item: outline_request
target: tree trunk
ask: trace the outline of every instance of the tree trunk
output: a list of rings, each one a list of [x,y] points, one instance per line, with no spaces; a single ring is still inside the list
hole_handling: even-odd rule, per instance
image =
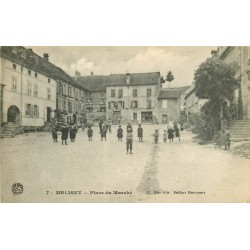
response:
[[[224,126],[223,111],[223,102],[221,102],[220,107],[220,118],[221,132],[223,135],[224,131]]]

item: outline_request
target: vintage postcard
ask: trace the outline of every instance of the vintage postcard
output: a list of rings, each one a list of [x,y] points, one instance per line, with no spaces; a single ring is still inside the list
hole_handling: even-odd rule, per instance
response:
[[[39,202],[124,203],[173,203],[250,202],[250,47],[232,46],[203,47],[71,47],[1,46],[0,53],[0,132],[1,202],[6,203]]]

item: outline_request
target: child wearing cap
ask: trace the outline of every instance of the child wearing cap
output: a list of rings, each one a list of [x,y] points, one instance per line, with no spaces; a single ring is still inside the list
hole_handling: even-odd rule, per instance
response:
[[[126,143],[127,155],[130,149],[130,154],[134,154],[132,152],[132,148],[133,138],[132,129],[130,128],[128,128],[127,131]]]

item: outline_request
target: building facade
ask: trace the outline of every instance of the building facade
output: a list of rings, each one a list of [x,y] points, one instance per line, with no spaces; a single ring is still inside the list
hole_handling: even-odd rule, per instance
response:
[[[185,100],[184,104],[184,108],[186,116],[186,120],[188,124],[189,122],[189,116],[193,114],[197,114],[200,113],[202,106],[208,101],[205,99],[200,99],[196,96],[195,89],[195,85],[193,84],[184,92]]]
[[[43,126],[45,122],[50,121],[52,115],[51,110],[56,109],[56,80],[47,72],[41,70],[40,63],[41,58],[23,47],[1,47],[1,68],[2,98],[1,113],[2,123],[7,123],[9,122],[19,124],[22,126],[27,126],[38,127]]]
[[[220,59],[227,63],[235,63],[236,67],[238,67],[238,71],[237,75],[240,79],[241,83],[240,88],[236,89],[234,95],[236,104],[241,105],[243,106],[241,107],[239,113],[240,111],[239,118],[242,119],[250,119],[250,47],[246,47],[236,46],[235,47],[229,46],[222,46],[217,48],[216,54]],[[242,104],[240,103],[238,102],[242,102]]]
[[[180,120],[180,115],[182,104],[182,96],[185,91],[188,87],[181,87],[179,88],[171,88],[161,89],[159,94],[158,101],[158,108],[157,106],[158,117],[159,123],[164,123],[162,124],[168,123],[179,122]]]
[[[98,120],[105,120],[106,118],[106,86],[108,83],[109,76],[96,76],[92,74],[93,75],[87,76],[82,76],[76,75],[75,80],[79,83],[86,89],[86,114],[87,120],[93,121]]]
[[[1,115],[3,124],[12,123],[18,124],[22,127],[42,127],[56,121],[56,117],[60,114],[64,123],[70,122],[77,123],[81,123],[86,113],[85,100],[86,94],[86,90],[59,67],[49,62],[49,56],[46,52],[42,58],[30,49],[19,46],[7,46],[1,48],[1,88],[2,94],[1,103]]]
[[[110,74],[108,81],[108,83],[106,86],[106,119],[110,120],[114,123],[123,122],[125,123],[130,122],[135,124],[142,123],[158,123],[157,109],[156,111],[159,92],[161,87],[160,76],[160,72],[154,72],[152,73]]]

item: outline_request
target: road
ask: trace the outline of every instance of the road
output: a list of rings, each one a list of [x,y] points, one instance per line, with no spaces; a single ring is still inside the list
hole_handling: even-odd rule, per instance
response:
[[[241,157],[233,156],[231,152],[216,148],[211,145],[200,145],[193,141],[193,134],[185,130],[181,135],[181,141],[163,143],[162,137],[164,125],[144,125],[144,142],[139,142],[136,133],[137,126],[133,126],[134,132],[133,154],[126,154],[125,141],[118,142],[116,136],[117,125],[112,127],[113,132],[107,135],[107,141],[101,141],[97,126],[93,128],[94,132],[93,141],[89,142],[85,131],[78,131],[75,143],[68,140],[68,145],[61,145],[60,135],[58,144],[53,142],[50,133],[33,133],[17,136],[13,138],[0,140],[0,149],[1,155],[0,164],[1,168],[2,202],[246,202],[250,201],[250,160]],[[13,183],[22,183],[24,192],[16,196],[12,191]],[[160,139],[159,144],[154,144],[152,135],[155,128],[160,130]]]

